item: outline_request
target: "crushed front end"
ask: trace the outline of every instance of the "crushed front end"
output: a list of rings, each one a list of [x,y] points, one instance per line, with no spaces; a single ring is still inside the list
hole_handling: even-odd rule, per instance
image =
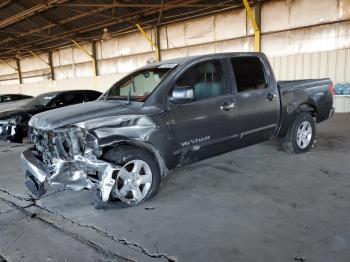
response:
[[[7,141],[22,143],[24,135],[25,131],[22,125],[23,119],[22,117],[12,117],[14,118],[2,119],[0,121],[0,139]]]
[[[25,184],[35,197],[39,198],[47,192],[48,186],[61,185],[72,190],[91,189],[95,189],[99,190],[102,201],[107,201],[115,183],[114,174],[120,170],[120,167],[114,165],[99,159],[102,153],[97,143],[97,139],[87,131],[76,126],[69,126],[69,127],[46,131],[34,128],[29,131],[29,139],[35,145],[23,153],[21,157],[26,172],[25,176],[26,180]]]

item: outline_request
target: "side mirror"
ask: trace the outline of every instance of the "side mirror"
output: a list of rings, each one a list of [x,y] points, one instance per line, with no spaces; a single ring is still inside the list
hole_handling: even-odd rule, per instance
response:
[[[175,86],[172,92],[172,95],[170,99],[173,103],[186,103],[190,102],[194,100],[194,91],[193,87],[189,86],[177,86],[176,88]]]

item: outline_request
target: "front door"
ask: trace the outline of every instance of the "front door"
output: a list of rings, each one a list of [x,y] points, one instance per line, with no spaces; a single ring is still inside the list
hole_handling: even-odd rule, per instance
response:
[[[192,87],[194,92],[194,100],[186,103],[175,104],[171,102],[169,119],[172,124],[171,131],[175,143],[173,147],[174,151],[175,161],[180,165],[206,158],[226,151],[232,149],[237,141],[238,136],[237,117],[232,90],[228,83],[226,74],[224,73],[222,61],[218,59],[201,62],[191,66],[177,78],[174,88],[188,86]]]

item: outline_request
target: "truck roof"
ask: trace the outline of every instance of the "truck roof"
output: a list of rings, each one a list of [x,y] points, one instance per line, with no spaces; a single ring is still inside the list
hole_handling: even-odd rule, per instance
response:
[[[152,67],[159,66],[167,64],[175,64],[179,65],[194,61],[199,59],[208,58],[220,58],[232,56],[247,55],[255,55],[260,56],[264,53],[258,52],[226,52],[222,53],[217,53],[201,55],[183,57],[172,59],[165,60],[158,62],[146,65],[145,67]]]

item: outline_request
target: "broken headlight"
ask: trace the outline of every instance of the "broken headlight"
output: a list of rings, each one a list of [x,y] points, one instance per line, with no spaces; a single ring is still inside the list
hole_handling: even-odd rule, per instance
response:
[[[95,136],[88,132],[86,132],[85,138],[84,155],[90,155],[92,154],[97,156],[97,157],[101,155],[98,145],[98,140]]]

